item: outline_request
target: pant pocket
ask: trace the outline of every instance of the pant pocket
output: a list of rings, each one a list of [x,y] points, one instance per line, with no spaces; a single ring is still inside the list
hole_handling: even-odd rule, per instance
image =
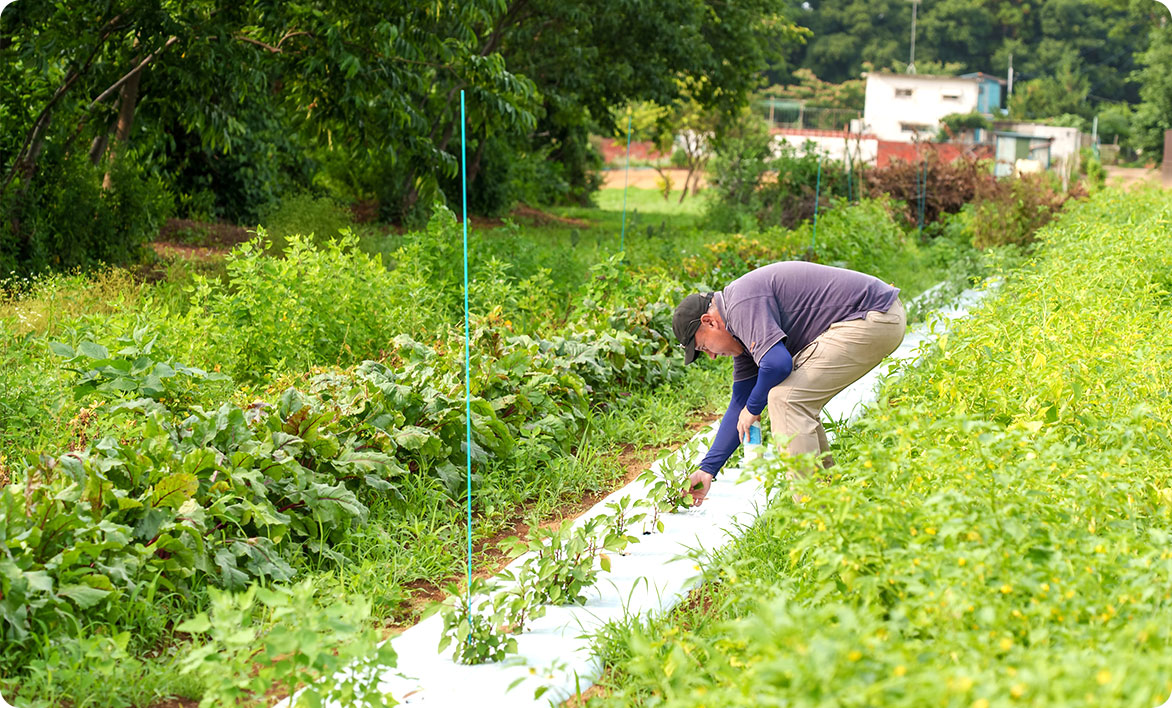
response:
[[[903,318],[898,314],[887,313],[878,311],[869,311],[865,317],[866,321],[881,324],[903,324]]]

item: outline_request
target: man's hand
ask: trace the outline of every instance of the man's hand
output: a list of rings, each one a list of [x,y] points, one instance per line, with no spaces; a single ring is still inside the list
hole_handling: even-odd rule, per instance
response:
[[[743,442],[749,433],[749,429],[752,424],[760,420],[760,415],[754,415],[749,412],[746,407],[742,409],[739,415],[737,426],[738,434],[738,439]]]
[[[692,495],[693,501],[693,506],[699,506],[705,498],[709,490],[714,479],[713,475],[703,470],[696,470],[689,475],[688,492]]]

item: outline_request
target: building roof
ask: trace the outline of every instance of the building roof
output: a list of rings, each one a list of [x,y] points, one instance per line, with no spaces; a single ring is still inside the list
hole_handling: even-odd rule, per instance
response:
[[[1042,136],[1018,132],[1008,131],[996,131],[992,131],[995,136],[1001,137],[1022,138],[1034,140],[1043,140],[1052,143],[1055,138],[1051,136]]]
[[[950,76],[923,74],[909,74],[890,72],[868,72],[867,79],[872,76],[881,77],[900,78],[939,81],[955,81],[974,82],[981,80],[974,76]]]
[[[1006,80],[993,75],[987,74],[983,72],[972,72],[970,73],[962,74],[960,78],[974,78],[986,81],[994,81],[1002,85],[1008,85]]]

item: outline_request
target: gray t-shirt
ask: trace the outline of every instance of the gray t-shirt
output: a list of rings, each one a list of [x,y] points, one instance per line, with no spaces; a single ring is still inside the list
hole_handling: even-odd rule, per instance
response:
[[[746,353],[734,358],[734,381],[756,377],[760,360],[773,345],[782,341],[791,355],[795,355],[836,322],[864,318],[869,311],[885,312],[897,299],[900,290],[872,276],[854,271],[801,261],[785,261],[758,268],[730,283],[715,299],[729,332],[741,342]]]

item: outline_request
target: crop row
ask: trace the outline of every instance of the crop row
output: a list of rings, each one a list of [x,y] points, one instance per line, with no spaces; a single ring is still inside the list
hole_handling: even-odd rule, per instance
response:
[[[681,613],[633,629],[613,628],[601,651],[615,673],[603,705],[871,705],[897,706],[1158,705],[1172,693],[1172,461],[1172,323],[1167,316],[1172,290],[1172,247],[1167,237],[1172,201],[1162,194],[1104,192],[1045,228],[1036,258],[886,391],[886,401],[839,443],[839,465],[829,479],[801,483],[805,504],[782,492],[736,549],[710,566],[708,596]],[[780,489],[785,469],[773,469]]]

